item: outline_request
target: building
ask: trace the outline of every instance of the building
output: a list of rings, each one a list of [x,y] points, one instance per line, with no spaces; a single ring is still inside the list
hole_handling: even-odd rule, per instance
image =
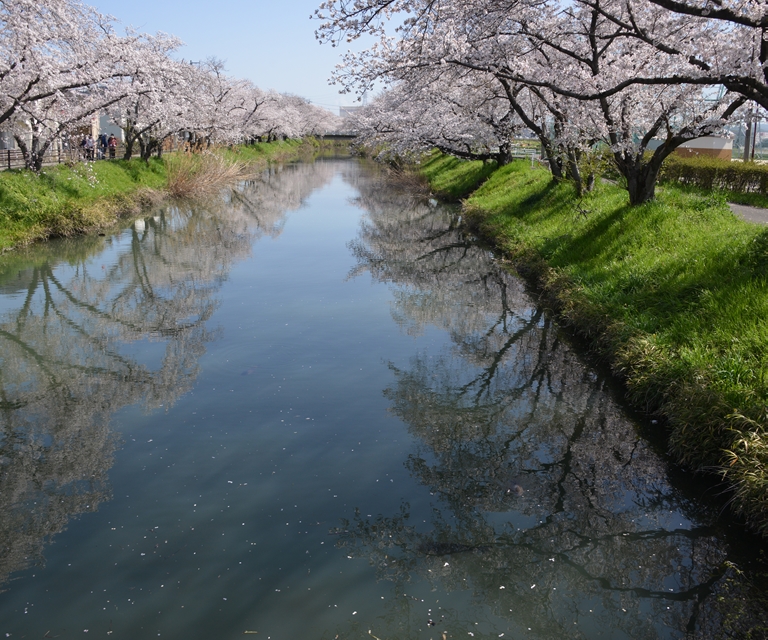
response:
[[[732,139],[722,137],[710,136],[706,136],[692,140],[683,144],[675,150],[675,154],[686,157],[692,157],[701,156],[712,157],[730,161],[732,157],[733,143]]]

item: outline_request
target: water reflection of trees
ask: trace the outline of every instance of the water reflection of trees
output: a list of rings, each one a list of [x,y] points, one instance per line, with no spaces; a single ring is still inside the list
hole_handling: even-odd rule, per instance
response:
[[[384,391],[394,411],[420,443],[405,465],[435,498],[428,524],[405,503],[395,516],[363,517],[359,511],[334,532],[348,555],[368,557],[380,577],[395,582],[393,616],[386,616],[390,637],[407,637],[402,611],[405,586],[416,578],[448,591],[470,590],[477,608],[500,620],[508,631],[533,631],[538,638],[587,637],[599,631],[606,637],[649,638],[687,633],[698,638],[723,635],[726,610],[717,602],[724,593],[743,602],[748,588],[728,561],[725,544],[694,515],[692,505],[668,483],[665,463],[639,436],[608,390],[605,381],[577,359],[551,320],[534,307],[519,281],[509,275],[457,225],[456,215],[401,196],[383,181],[357,183],[367,215],[352,251],[358,263],[355,273],[367,271],[377,280],[394,283],[393,315],[406,331],[417,334],[430,324],[449,333],[451,344],[440,353],[417,353],[405,369],[390,363],[395,382]],[[452,622],[450,638],[473,631],[470,623]],[[763,620],[766,612],[751,603],[743,620]]]
[[[332,161],[319,161],[314,163],[299,163],[286,166],[278,165],[271,166],[249,180],[230,190],[217,205],[228,211],[228,216],[234,211],[248,218],[250,228],[254,233],[275,238],[281,234],[286,220],[286,213],[298,209],[303,206],[308,196],[329,183],[337,172],[338,164]]]
[[[308,194],[331,179],[333,167],[304,165],[284,173],[274,168],[224,194],[204,207],[168,206],[116,238],[62,243],[60,256],[52,255],[50,244],[40,247],[0,269],[0,291],[5,294],[0,313],[0,565],[0,585],[12,572],[42,560],[43,545],[75,515],[94,510],[109,497],[108,473],[118,441],[109,427],[110,415],[124,406],[141,402],[146,409],[171,406],[190,389],[199,371],[199,360],[215,333],[206,326],[217,306],[217,292],[234,262],[248,256],[255,236],[278,236],[282,229],[286,210],[299,207]],[[145,358],[149,342],[153,355]]]

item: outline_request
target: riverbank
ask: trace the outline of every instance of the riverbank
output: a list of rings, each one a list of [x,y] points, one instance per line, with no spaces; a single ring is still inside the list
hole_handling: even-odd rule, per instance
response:
[[[463,197],[466,218],[479,235],[494,245],[541,294],[543,299],[574,332],[586,339],[625,384],[630,401],[665,426],[670,450],[675,459],[691,468],[720,474],[735,511],[763,535],[768,535],[768,444],[765,434],[768,411],[768,229],[736,219],[722,196],[668,185],[658,188],[656,202],[629,208],[626,192],[613,184],[599,184],[595,192],[578,199],[570,184],[552,182],[549,172],[521,161],[498,169],[483,164],[433,157],[420,170],[442,196]]]
[[[137,159],[104,161],[47,167],[38,174],[25,170],[0,171],[0,252],[49,238],[96,232],[113,224],[118,217],[136,212],[145,206],[169,197],[196,196],[248,171],[257,170],[267,162],[283,162],[314,155],[324,147],[318,140],[290,140],[217,150],[214,155],[215,162],[204,162],[201,157],[170,154],[161,159],[153,158],[147,163]]]

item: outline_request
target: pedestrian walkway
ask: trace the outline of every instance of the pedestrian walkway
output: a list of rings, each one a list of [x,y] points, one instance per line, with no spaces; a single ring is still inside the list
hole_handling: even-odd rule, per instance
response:
[[[733,213],[747,221],[762,224],[768,224],[768,209],[764,208],[743,205],[732,203],[728,203]]]

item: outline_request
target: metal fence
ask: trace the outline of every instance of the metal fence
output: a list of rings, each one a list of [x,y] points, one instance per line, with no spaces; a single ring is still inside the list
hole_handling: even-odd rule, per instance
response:
[[[88,157],[85,150],[77,146],[76,148],[64,149],[63,148],[47,150],[43,157],[43,164],[48,166],[57,164],[78,162],[96,160],[109,159],[109,150],[103,156],[99,149],[93,149],[92,157]],[[0,170],[19,169],[26,166],[22,152],[18,149],[2,149],[0,152]],[[115,159],[123,159],[125,152],[125,145],[119,144],[115,151]],[[133,155],[138,155],[139,150],[137,145],[134,149]]]
[[[521,159],[536,159],[541,157],[541,150],[537,147],[512,145],[510,152],[511,157]]]
[[[43,165],[48,166],[65,163],[72,163],[96,160],[109,159],[109,150],[102,156],[101,151],[97,148],[93,150],[91,158],[84,149],[78,146],[66,148],[54,148],[47,150],[43,157]],[[22,152],[18,149],[0,149],[0,170],[20,169],[26,166]],[[533,159],[539,158],[541,154],[540,149],[531,146],[513,145],[511,152],[512,157],[516,158]],[[186,148],[183,141],[165,141],[163,152]],[[125,154],[125,144],[119,143],[115,151],[115,159],[122,159]],[[332,134],[324,137],[328,139],[341,138],[348,139],[348,134]],[[132,156],[136,156],[140,154],[138,143],[134,148]]]

